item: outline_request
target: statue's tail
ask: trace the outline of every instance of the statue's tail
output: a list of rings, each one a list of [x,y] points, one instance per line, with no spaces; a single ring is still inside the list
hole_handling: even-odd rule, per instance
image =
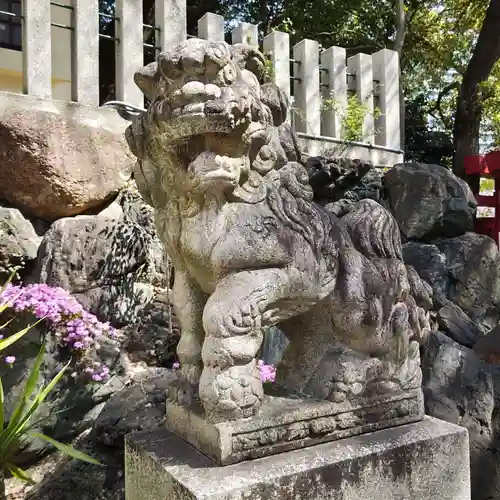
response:
[[[378,203],[370,199],[364,199],[357,203],[354,209],[345,216],[342,219],[351,238],[356,249],[366,257],[370,259],[375,258],[403,260],[400,232],[396,221],[390,213]]]

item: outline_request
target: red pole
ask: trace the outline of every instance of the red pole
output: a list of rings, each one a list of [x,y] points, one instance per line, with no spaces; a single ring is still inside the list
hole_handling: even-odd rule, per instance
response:
[[[494,239],[500,247],[500,241],[499,237],[500,231],[500,178],[495,175],[495,201],[496,199],[495,210]]]

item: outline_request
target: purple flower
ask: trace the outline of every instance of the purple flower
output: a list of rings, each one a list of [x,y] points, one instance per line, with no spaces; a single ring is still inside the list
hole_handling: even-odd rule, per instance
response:
[[[264,383],[267,382],[274,382],[275,380],[276,374],[276,370],[274,366],[272,365],[267,365],[261,360],[258,361],[258,366],[260,374],[261,381]]]
[[[43,319],[53,327],[53,331],[60,344],[70,350],[72,355],[76,360],[74,370],[90,374],[91,379],[95,374],[94,381],[102,381],[109,377],[109,368],[98,365],[94,366],[89,373],[85,368],[91,357],[87,355],[87,351],[92,348],[98,348],[97,338],[102,335],[106,335],[111,338],[116,337],[116,331],[107,323],[101,323],[96,316],[86,311],[80,303],[64,289],[60,287],[51,287],[45,284],[34,284],[26,286],[8,284],[0,293],[0,305],[7,305],[15,312],[24,312],[33,314],[37,319]]]
[[[6,356],[5,358],[5,362],[8,364],[12,365],[15,361],[16,360],[15,356],[11,356],[13,355],[9,356]]]
[[[179,369],[180,367],[180,363],[178,362],[174,362],[172,366],[174,370],[175,369]]]

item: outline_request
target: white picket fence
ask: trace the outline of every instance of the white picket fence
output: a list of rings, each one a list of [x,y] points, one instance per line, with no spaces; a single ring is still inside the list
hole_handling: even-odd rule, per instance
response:
[[[316,155],[320,148],[336,147],[344,142],[343,120],[345,116],[349,92],[354,93],[367,109],[362,128],[362,142],[350,144],[347,156],[371,160],[378,165],[391,165],[401,160],[399,94],[399,62],[397,53],[386,48],[371,55],[361,54],[346,58],[346,49],[335,46],[321,51],[318,42],[305,39],[291,47],[288,33],[273,31],[264,37],[260,48],[272,63],[274,81],[289,95],[293,94],[293,110],[291,119],[305,151]],[[73,11],[71,68],[72,100],[87,105],[99,105],[99,19],[98,0],[71,0],[69,7]],[[23,38],[23,69],[24,93],[48,99],[52,97],[51,53],[51,4],[50,0],[22,0]],[[133,82],[134,72],[144,64],[144,33],[142,0],[116,0],[115,16],[116,68],[116,99],[137,106],[144,106],[143,95]],[[186,29],[186,0],[155,0],[155,25],[157,50],[163,50],[192,36],[213,40],[224,40],[224,18],[208,12],[198,22],[198,33],[188,35]],[[232,31],[232,43],[246,43],[259,46],[258,26],[241,22]],[[375,105],[382,112],[380,117],[374,118]],[[335,106],[324,106],[326,101],[335,102]]]

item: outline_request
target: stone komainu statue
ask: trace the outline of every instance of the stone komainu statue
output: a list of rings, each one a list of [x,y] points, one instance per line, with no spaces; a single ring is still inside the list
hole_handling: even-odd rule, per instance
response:
[[[393,216],[372,200],[363,200],[341,220],[315,203],[306,170],[299,162],[295,140],[286,120],[289,104],[287,98],[274,84],[264,83],[265,59],[256,49],[246,46],[190,38],[136,74],[136,82],[151,103],[148,109],[133,121],[127,132],[128,143],[138,159],[134,178],[143,197],[155,208],[157,229],[175,268],[174,305],[183,331],[177,350],[181,365],[180,379],[168,396],[173,403],[186,404],[199,397],[208,420],[215,423],[256,415],[263,400],[263,390],[256,359],[265,329],[277,324],[291,342],[278,369],[276,385],[288,393],[344,404],[421,388],[419,344],[429,330],[428,311],[432,303],[430,287],[403,263],[399,230]]]

